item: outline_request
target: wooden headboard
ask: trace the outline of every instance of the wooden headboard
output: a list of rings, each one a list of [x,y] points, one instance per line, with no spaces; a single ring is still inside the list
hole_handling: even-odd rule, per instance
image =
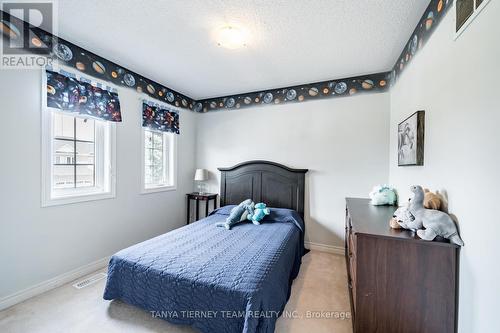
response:
[[[245,199],[249,198],[256,202],[263,202],[270,207],[295,209],[303,218],[304,214],[304,196],[305,174],[309,169],[293,169],[277,163],[268,161],[257,160],[253,161],[244,162],[228,168],[218,168],[221,172],[221,181],[220,202],[221,206],[233,204],[238,204]]]

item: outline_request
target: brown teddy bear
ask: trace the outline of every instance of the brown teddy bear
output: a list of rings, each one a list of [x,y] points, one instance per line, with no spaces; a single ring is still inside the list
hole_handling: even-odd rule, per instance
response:
[[[428,189],[424,189],[424,199],[423,206],[428,209],[441,210],[442,206],[442,201],[440,196],[439,195],[432,192]]]

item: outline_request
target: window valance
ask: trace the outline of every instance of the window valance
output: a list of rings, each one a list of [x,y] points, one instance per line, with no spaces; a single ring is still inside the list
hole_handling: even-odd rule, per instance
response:
[[[179,134],[179,115],[178,111],[164,107],[161,107],[160,105],[146,101],[143,101],[143,110],[142,114],[143,120],[143,127],[147,127],[152,129]]]
[[[98,118],[109,121],[118,122],[122,121],[119,98],[117,93],[98,83],[94,83],[89,80],[81,78],[80,80],[64,73],[58,73],[50,70],[46,70],[47,80],[47,106],[71,112]]]

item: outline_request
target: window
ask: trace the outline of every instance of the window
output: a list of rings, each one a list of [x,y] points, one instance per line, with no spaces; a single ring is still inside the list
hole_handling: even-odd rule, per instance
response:
[[[111,198],[115,196],[114,167],[115,163],[114,152],[114,124],[106,121],[80,116],[74,116],[70,113],[65,113],[55,109],[47,108],[43,113],[42,143],[43,173],[43,181],[42,206],[48,206],[100,199]]]
[[[455,3],[455,12],[456,32],[455,39],[459,37],[462,33],[484,8],[490,0],[457,0]]]
[[[176,188],[176,169],[175,165],[176,153],[176,134],[172,133],[151,130],[143,127],[142,145],[143,149],[142,157],[142,192],[145,193],[172,190]]]

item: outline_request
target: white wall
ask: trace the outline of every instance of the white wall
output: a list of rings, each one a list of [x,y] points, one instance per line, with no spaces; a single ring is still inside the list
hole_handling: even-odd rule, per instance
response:
[[[500,322],[498,318],[500,287],[500,269],[498,263],[499,244],[497,233],[499,221],[496,211],[500,197],[500,131],[498,125],[500,121],[500,96],[498,88],[500,50],[499,39],[500,3],[492,0],[458,40],[453,41],[453,10],[446,16],[427,44],[409,66],[391,92],[390,182],[399,188],[404,198],[409,198],[408,187],[414,183],[445,190],[449,200],[449,211],[457,217],[465,245],[461,250],[459,317],[459,331],[464,333],[477,332],[500,332]],[[420,108],[426,111],[425,163],[424,167],[397,167],[397,123]]]
[[[0,299],[21,290],[112,254],[120,249],[183,225],[185,218],[185,193],[192,189],[192,177],[194,170],[194,144],[196,115],[188,111],[181,111],[181,134],[178,139],[178,187],[176,191],[150,194],[139,194],[139,178],[141,174],[141,127],[140,122],[141,106],[140,95],[131,90],[119,88],[119,92],[124,122],[117,124],[117,194],[115,199],[104,200],[53,207],[41,208],[40,143],[41,71],[3,70],[0,74],[0,149],[1,153],[0,180]]]
[[[290,167],[309,169],[306,179],[306,241],[333,246],[343,246],[345,200],[345,196],[357,196],[366,197],[374,184],[388,182],[387,160],[389,155],[388,140],[389,94],[384,93],[344,98],[314,101],[301,104],[290,104],[229,111],[213,112],[199,115],[197,125],[197,167],[210,169],[210,190],[218,193],[220,176],[217,167],[227,167],[247,160],[260,159],[278,162]]]

